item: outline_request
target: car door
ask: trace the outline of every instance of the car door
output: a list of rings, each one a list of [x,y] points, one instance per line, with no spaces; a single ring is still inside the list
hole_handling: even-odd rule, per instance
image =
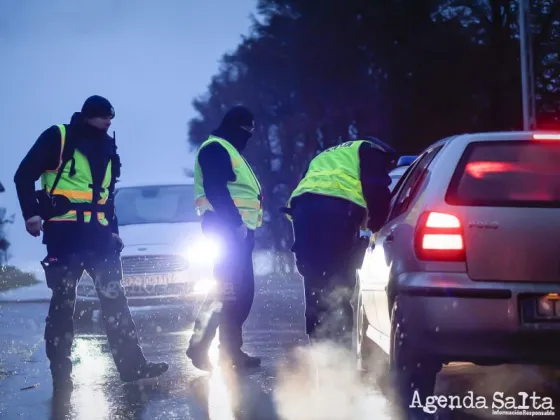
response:
[[[385,290],[386,279],[379,273],[379,268],[382,267],[377,260],[379,253],[375,251],[376,238],[379,233],[375,233],[370,236],[370,242],[366,251],[363,264],[359,271],[359,293],[361,294],[363,306],[365,312],[370,326],[377,332],[376,337],[380,329],[377,314],[375,296],[377,292]],[[391,188],[391,208],[400,186],[401,186],[414,165],[411,165],[400,175],[393,188]]]
[[[373,259],[375,266],[374,270],[377,274],[375,296],[376,314],[380,333],[387,341],[390,334],[390,311],[387,292],[387,286],[395,270],[393,264],[399,252],[398,241],[395,241],[395,233],[406,218],[406,214],[422,187],[428,167],[444,144],[440,143],[426,150],[416,162],[409,169],[395,190],[391,205],[387,223],[383,227],[377,234],[374,252],[378,254]],[[412,234],[409,239],[412,240]]]
[[[385,305],[386,299],[381,299],[380,295],[385,293],[387,281],[387,273],[385,273],[385,264],[378,259],[383,258],[383,253],[379,251],[376,245],[379,241],[379,234],[383,235],[383,227],[380,232],[374,233],[370,239],[370,243],[365,256],[363,265],[359,272],[360,282],[360,292],[362,296],[364,310],[368,319],[369,324],[373,328],[368,331],[368,335],[373,332],[374,336],[370,337],[381,347],[388,352],[385,348],[387,339],[381,335],[377,308],[380,304]],[[392,195],[390,209],[392,209],[402,185],[405,183],[408,176],[416,165],[414,164],[407,168],[398,181],[392,191]]]
[[[375,236],[373,233],[369,239],[369,243],[364,258],[362,266],[358,271],[358,279],[359,277],[357,292],[361,297],[363,308],[370,326],[377,330],[379,329],[377,319],[374,296],[371,286],[372,266],[371,261],[371,257],[375,244]],[[365,232],[361,232],[363,237]]]

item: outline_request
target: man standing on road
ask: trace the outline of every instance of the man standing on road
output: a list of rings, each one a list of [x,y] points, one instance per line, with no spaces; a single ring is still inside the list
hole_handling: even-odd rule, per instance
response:
[[[107,134],[115,111],[107,99],[93,95],[84,102],[81,112],[74,113],[70,123],[52,126],[43,132],[21,162],[14,178],[21,208],[28,233],[37,238],[43,230],[43,241],[47,249],[47,256],[42,262],[48,287],[53,291],[45,329],[46,352],[50,362],[54,393],[58,396],[69,395],[73,388],[71,354],[74,331],[73,319],[77,284],[85,268],[93,279],[100,302],[104,325],[115,362],[122,381],[131,382],[139,379],[159,376],[168,369],[168,364],[148,362],[143,354],[121,282],[122,272],[120,253],[124,246],[118,234],[118,226],[114,211],[113,194],[116,180],[120,175],[120,161],[114,139]],[[40,178],[41,189],[35,192],[35,182]]]
[[[281,209],[292,219],[295,240],[291,250],[295,254],[298,271],[304,277],[306,331],[311,340],[330,339],[350,347],[354,317],[351,303],[356,283],[356,271],[361,265],[367,244],[360,236],[360,226],[375,232],[382,226],[387,217],[390,198],[390,163],[394,157],[394,149],[377,139],[369,138],[369,140],[350,141],[324,150],[311,161],[303,178],[289,199],[286,208]]]
[[[250,312],[254,297],[254,277],[252,261],[252,254],[254,246],[254,233],[257,227],[261,226],[263,213],[261,187],[249,164],[241,154],[254,130],[254,119],[252,113],[243,106],[235,106],[226,113],[220,125],[200,147],[196,158],[194,178],[195,186],[195,203],[198,214],[202,216],[202,228],[205,234],[215,238],[221,245],[221,255],[214,268],[214,274],[218,283],[219,302],[212,302],[213,308],[205,311],[195,322],[195,330],[186,351],[194,366],[202,370],[211,370],[212,366],[208,356],[209,349],[219,326],[220,354],[220,363],[226,367],[248,368],[260,366],[260,359],[249,355],[242,351],[242,328]]]

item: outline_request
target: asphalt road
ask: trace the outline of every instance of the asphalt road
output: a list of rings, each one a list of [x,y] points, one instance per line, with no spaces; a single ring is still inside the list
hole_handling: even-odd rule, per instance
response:
[[[182,308],[157,308],[134,310],[133,314],[138,327],[144,352],[150,360],[168,360],[171,369],[159,379],[132,384],[121,384],[106,346],[103,331],[98,324],[77,328],[73,353],[75,388],[69,407],[53,407],[51,400],[51,383],[42,336],[48,303],[18,303],[0,304],[0,419],[7,419],[188,419],[242,419],[259,420],[276,419],[297,420],[396,419],[383,394],[375,386],[375,378],[370,376],[360,377],[356,372],[351,357],[330,348],[313,349],[308,346],[303,323],[303,294],[300,282],[276,278],[259,278],[259,290],[251,316],[246,325],[244,350],[263,357],[263,368],[249,373],[235,376],[218,373],[209,375],[194,368],[184,354],[192,329],[192,314]],[[519,367],[474,368],[468,365],[459,365],[447,369],[438,379],[437,394],[465,396],[471,390],[476,395],[490,395],[497,390],[511,396],[520,391],[536,392],[541,396],[551,396],[557,403],[557,378],[552,371],[531,366]],[[444,419],[475,419],[492,418],[491,410],[463,410],[444,411]],[[321,385],[317,386],[316,370],[311,368],[311,359],[319,368]]]

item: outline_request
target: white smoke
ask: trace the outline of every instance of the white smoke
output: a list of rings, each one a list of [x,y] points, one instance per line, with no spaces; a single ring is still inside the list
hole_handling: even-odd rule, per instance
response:
[[[279,417],[286,420],[348,420],[385,419],[394,418],[391,414],[386,398],[379,393],[368,392],[368,387],[364,386],[360,373],[356,368],[356,358],[351,352],[332,343],[323,343],[309,346],[296,348],[291,355],[289,362],[279,367],[276,387],[274,397]]]

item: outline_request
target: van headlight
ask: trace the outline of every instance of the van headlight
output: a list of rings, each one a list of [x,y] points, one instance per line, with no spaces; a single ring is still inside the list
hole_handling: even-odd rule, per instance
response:
[[[214,264],[222,254],[221,245],[217,240],[210,238],[198,238],[192,243],[188,245],[184,254],[190,265],[207,265]]]
[[[217,284],[216,280],[210,278],[206,278],[206,279],[199,280],[199,281],[195,283],[193,288],[193,292],[199,294],[205,294],[213,292],[216,288]]]

